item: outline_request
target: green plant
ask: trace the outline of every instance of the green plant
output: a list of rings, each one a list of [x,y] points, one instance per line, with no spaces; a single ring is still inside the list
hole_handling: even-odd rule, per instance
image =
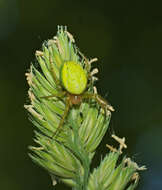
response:
[[[33,161],[49,172],[54,185],[58,181],[62,182],[70,186],[75,190],[124,190],[122,189],[133,190],[136,186],[139,178],[137,171],[143,169],[138,167],[136,163],[125,157],[123,159],[120,164],[116,164],[123,148],[126,148],[125,140],[113,135],[113,138],[119,142],[120,146],[116,149],[109,145],[107,145],[110,151],[101,162],[98,168],[95,168],[91,173],[90,165],[95,154],[96,149],[100,143],[108,128],[111,116],[113,109],[102,97],[98,95],[94,83],[97,78],[93,75],[97,73],[97,68],[91,71],[92,63],[97,59],[88,60],[78,49],[75,45],[74,39],[70,33],[63,27],[58,27],[58,31],[57,36],[43,43],[42,51],[36,51],[37,64],[32,64],[28,73],[26,73],[28,83],[30,87],[28,92],[31,105],[24,105],[29,112],[29,117],[33,124],[37,129],[35,132],[35,142],[40,146],[30,146],[31,153],[29,154]],[[82,81],[78,83],[75,81],[78,71]],[[72,75],[67,75],[68,69],[64,66],[68,66]],[[79,93],[75,88],[75,84],[79,85]],[[73,87],[72,79],[75,83]]]

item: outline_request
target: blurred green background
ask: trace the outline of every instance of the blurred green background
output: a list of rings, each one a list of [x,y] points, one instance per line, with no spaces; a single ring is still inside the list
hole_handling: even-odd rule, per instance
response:
[[[36,50],[40,49],[43,41],[53,37],[57,31],[57,25],[67,25],[70,32],[74,35],[77,45],[84,54],[89,58],[98,57],[99,62],[94,64],[100,71],[97,86],[101,95],[106,97],[117,110],[113,114],[109,131],[104,138],[102,145],[99,146],[97,156],[94,160],[93,166],[97,165],[102,157],[107,151],[105,144],[111,142],[109,136],[114,132],[121,137],[125,136],[129,148],[124,152],[140,164],[138,165],[146,165],[149,169],[142,173],[138,190],[150,190],[154,189],[158,190],[162,190],[162,52],[162,19],[161,4],[138,1],[93,1],[51,0],[30,0],[26,1],[16,0],[0,0],[0,110],[0,189],[7,190],[36,190],[53,189],[50,178],[44,170],[33,164],[27,154],[28,151],[27,146],[33,144],[33,129],[26,112],[23,107],[23,103],[27,103],[27,93],[28,87],[25,79],[24,74],[30,66],[30,62],[35,60],[34,54]],[[60,184],[55,189],[69,189]]]

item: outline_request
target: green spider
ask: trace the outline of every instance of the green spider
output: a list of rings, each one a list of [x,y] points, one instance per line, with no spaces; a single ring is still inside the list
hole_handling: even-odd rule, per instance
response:
[[[52,76],[57,86],[58,93],[56,94],[50,94],[52,95],[41,97],[47,99],[51,98],[56,97],[60,99],[65,102],[65,109],[60,121],[60,122],[55,132],[52,137],[53,138],[63,125],[71,107],[76,105],[80,105],[84,100],[89,99],[93,99],[101,106],[105,113],[106,115],[107,111],[107,110],[114,111],[113,107],[111,105],[110,106],[106,100],[96,93],[92,92],[88,91],[88,90],[91,85],[92,88],[93,84],[93,81],[92,72],[90,72],[90,65],[92,61],[88,61],[81,52],[77,51],[81,57],[84,61],[84,65],[80,63],[78,59],[78,61],[68,60],[64,60],[61,65],[60,70],[59,77],[57,77],[53,66],[52,58],[50,56],[49,59],[50,59],[51,71]],[[68,33],[68,37],[72,39],[72,35]]]

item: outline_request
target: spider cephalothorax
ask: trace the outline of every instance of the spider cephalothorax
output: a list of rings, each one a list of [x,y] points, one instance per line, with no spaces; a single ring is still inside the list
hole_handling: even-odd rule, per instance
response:
[[[67,31],[61,28],[61,30],[57,37],[54,37],[54,40],[50,43],[54,43],[55,47],[53,55],[49,55],[50,68],[50,72],[53,79],[56,85],[57,90],[57,94],[52,94],[48,96],[42,97],[47,99],[49,98],[56,97],[62,99],[65,103],[65,109],[59,124],[58,129],[64,124],[64,121],[70,109],[74,105],[80,105],[82,101],[88,99],[92,99],[96,101],[102,108],[106,115],[107,110],[114,111],[113,107],[108,104],[101,96],[94,92],[93,88],[94,78],[94,74],[96,73],[96,69],[91,72],[91,63],[94,61],[90,61],[76,48],[72,48],[74,41],[72,37]],[[58,55],[60,59],[59,61],[58,70],[53,66],[57,64]],[[62,41],[66,42],[66,45],[62,44]],[[55,55],[57,51],[57,56]]]
[[[68,93],[67,95],[69,99],[71,107],[73,105],[78,105],[82,102],[82,98],[81,95],[76,95]]]

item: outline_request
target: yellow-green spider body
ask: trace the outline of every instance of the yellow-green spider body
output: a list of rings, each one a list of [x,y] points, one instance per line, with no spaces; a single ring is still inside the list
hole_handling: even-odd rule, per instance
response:
[[[74,95],[78,95],[82,94],[85,90],[87,86],[87,75],[85,71],[80,64],[77,63],[73,61],[68,61],[63,64],[60,75],[61,77],[61,81],[63,86],[69,93]]]

